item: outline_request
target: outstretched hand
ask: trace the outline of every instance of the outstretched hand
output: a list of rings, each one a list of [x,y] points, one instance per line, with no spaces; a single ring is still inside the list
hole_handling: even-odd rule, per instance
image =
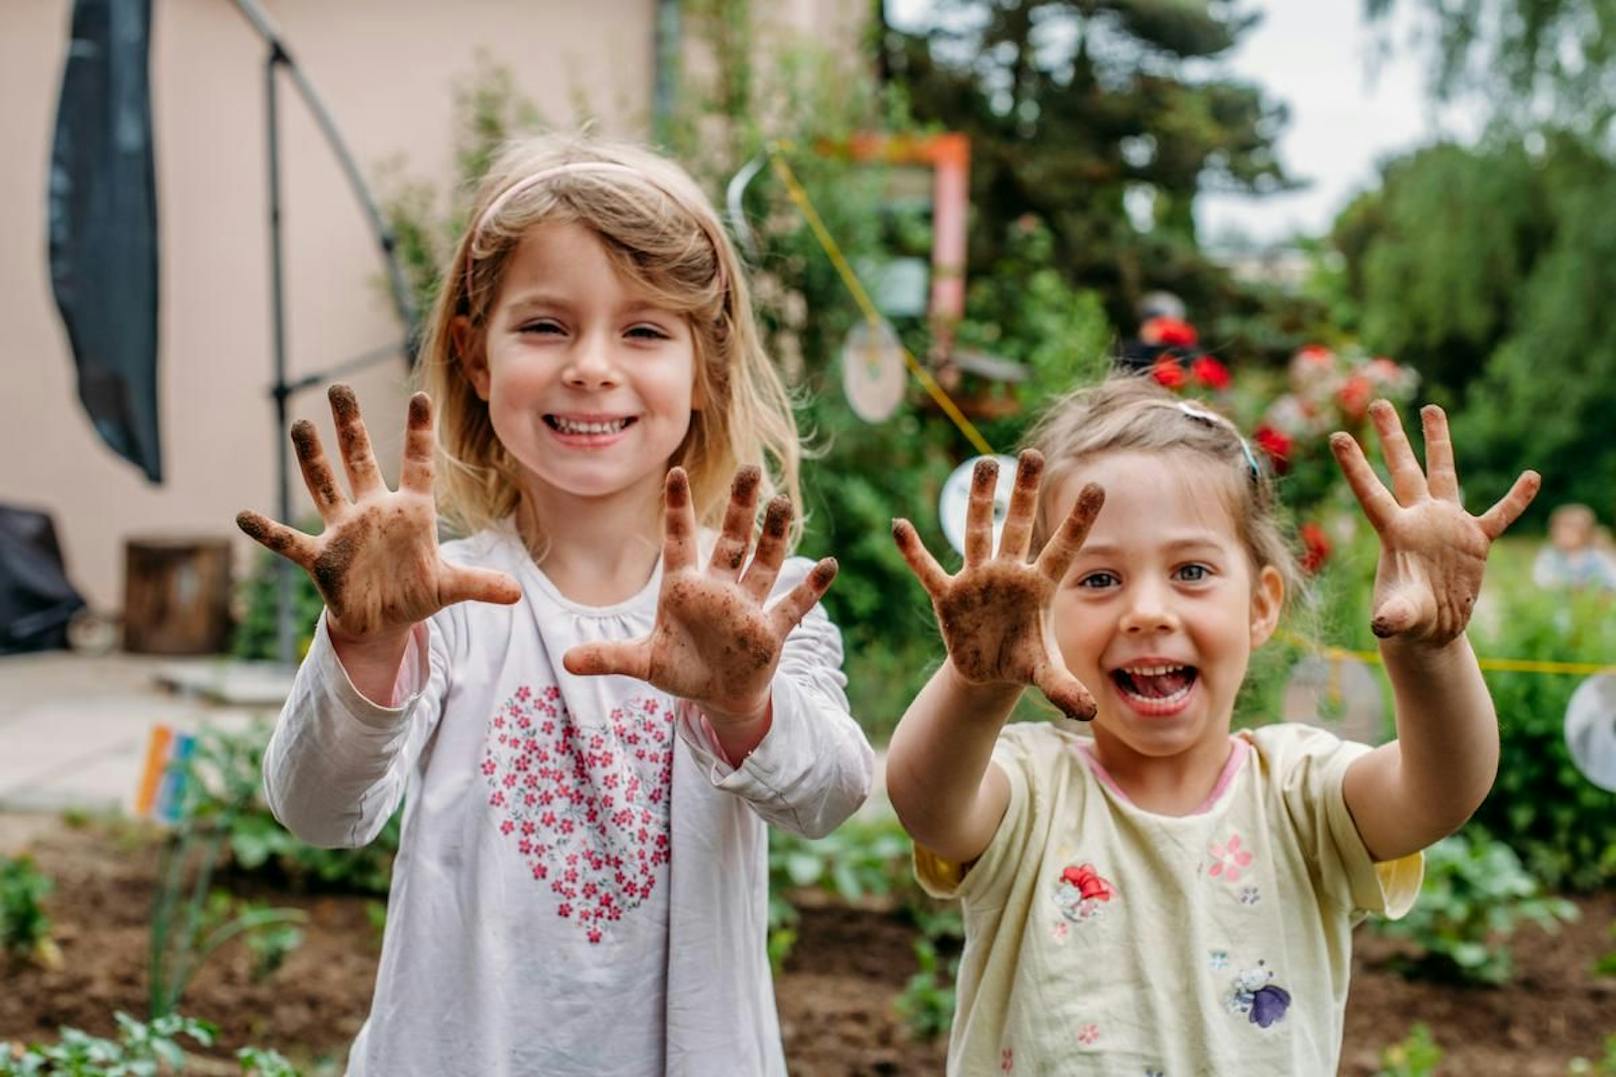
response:
[[[644,680],[661,690],[697,704],[715,726],[742,726],[768,715],[774,674],[787,636],[815,605],[836,577],[835,559],[823,558],[802,581],[766,610],[765,605],[785,557],[792,510],[790,499],[782,494],[769,503],[753,560],[746,564],[753,534],[761,472],[753,465],[737,472],[721,533],[706,568],[698,566],[697,527],[686,472],[676,467],[669,472],[665,485],[663,573],[654,626],[649,637],[633,641],[601,641],[573,647],[564,654],[564,668],[576,675],[622,674]]]
[[[1393,405],[1380,399],[1369,407],[1396,495],[1388,491],[1371,468],[1356,440],[1341,431],[1331,435],[1331,446],[1345,477],[1382,542],[1374,589],[1372,629],[1379,638],[1396,637],[1434,646],[1448,644],[1464,632],[1478,597],[1490,546],[1523,512],[1539,489],[1540,477],[1533,471],[1524,472],[1502,499],[1479,517],[1466,512],[1459,499],[1459,486],[1446,417],[1440,406],[1428,405],[1421,410],[1426,446],[1426,470],[1422,472]]]
[[[452,603],[471,600],[510,604],[520,601],[522,591],[515,581],[501,572],[452,565],[439,554],[433,487],[433,412],[430,397],[418,391],[409,402],[409,415],[399,489],[390,492],[382,479],[355,396],[347,385],[337,384],[327,392],[353,497],[343,497],[313,424],[305,419],[293,424],[291,435],[306,486],[325,527],[319,536],[311,536],[249,510],[238,513],[237,524],[248,536],[306,570],[326,603],[328,628],[336,638],[361,641],[403,632]]]
[[[1092,719],[1096,707],[1089,690],[1068,671],[1054,638],[1048,615],[1052,599],[1104,502],[1103,489],[1092,483],[1085,486],[1068,516],[1034,562],[1027,561],[1044,460],[1040,453],[1027,449],[1019,458],[1015,485],[996,558],[992,549],[993,494],[997,484],[998,464],[991,459],[979,460],[974,471],[967,513],[964,564],[960,572],[950,577],[924,546],[909,520],[894,520],[893,539],[931,598],[951,662],[962,678],[973,684],[1036,685],[1059,710],[1074,719]]]

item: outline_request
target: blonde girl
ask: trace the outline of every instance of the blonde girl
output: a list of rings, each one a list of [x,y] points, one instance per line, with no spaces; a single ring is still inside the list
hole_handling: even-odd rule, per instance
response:
[[[1231,734],[1231,715],[1251,654],[1273,634],[1296,572],[1274,517],[1273,489],[1229,421],[1138,379],[1120,378],[1057,401],[1030,437],[996,555],[991,547],[993,468],[980,467],[972,495],[964,568],[946,575],[903,520],[894,524],[898,545],[932,598],[949,656],[906,713],[891,742],[887,774],[892,802],[916,843],[917,874],[931,892],[963,900],[966,934],[948,1072],[1060,1074],[1335,1073],[1340,1052],[1353,923],[1366,911],[1400,916],[1417,896],[1423,848],[1463,824],[1489,791],[1499,751],[1493,706],[1463,631],[1478,593],[1489,547],[1536,493],[1537,475],[1527,472],[1504,500],[1478,519],[1462,509],[1445,417],[1438,407],[1424,409],[1427,467],[1423,473],[1389,403],[1371,407],[1396,494],[1384,489],[1350,436],[1335,434],[1331,446],[1381,543],[1372,622],[1396,697],[1398,739],[1373,750],[1304,725],[1272,724]],[[1086,725],[1003,723],[1027,684]]]
[[[766,952],[766,822],[810,836],[829,832],[865,799],[872,753],[846,708],[839,633],[816,603],[835,575],[835,562],[787,558],[800,505],[796,432],[786,392],[760,345],[741,266],[709,202],[678,165],[638,147],[595,140],[544,138],[508,147],[485,177],[426,329],[421,363],[425,389],[411,400],[399,490],[383,485],[353,394],[340,385],[329,394],[351,497],[342,495],[311,424],[297,423],[291,437],[325,531],[311,537],[247,511],[237,519],[246,533],[307,569],[327,606],[265,757],[266,791],[277,817],[302,839],[330,847],[370,842],[402,799],[405,815],[372,1011],[349,1054],[349,1075],[784,1073]],[[435,495],[464,538],[438,546]]]

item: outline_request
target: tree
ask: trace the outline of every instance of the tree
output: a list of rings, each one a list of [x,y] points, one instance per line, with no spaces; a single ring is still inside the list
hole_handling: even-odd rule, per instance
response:
[[[1469,96],[1485,101],[1497,122],[1519,132],[1548,124],[1608,146],[1616,105],[1616,0],[1364,0],[1366,16],[1389,31],[1394,13],[1407,10],[1415,16],[1420,40],[1430,61],[1432,95],[1445,102]]]
[[[1345,277],[1367,345],[1414,365],[1427,380],[1422,396],[1453,406],[1455,437],[1463,447],[1467,486],[1477,504],[1502,494],[1522,467],[1538,467],[1545,481],[1537,512],[1569,499],[1606,507],[1616,482],[1616,446],[1609,442],[1610,417],[1616,416],[1616,319],[1606,298],[1616,289],[1616,166],[1578,136],[1562,133],[1545,137],[1540,153],[1530,153],[1518,142],[1496,141],[1473,149],[1443,143],[1384,165],[1381,187],[1356,199],[1338,218],[1331,239],[1346,258]]]
[[[1488,357],[1515,328],[1517,299],[1538,257],[1552,240],[1554,229],[1538,164],[1515,142],[1480,150],[1441,143],[1386,164],[1379,188],[1359,196],[1337,218],[1330,238],[1345,257],[1346,287],[1358,305],[1361,339],[1371,351],[1397,357],[1422,372],[1428,398],[1447,404],[1458,403]]]
[[[1195,194],[1212,187],[1266,193],[1292,185],[1275,155],[1274,143],[1287,115],[1254,86],[1220,75],[1216,62],[1256,20],[1230,3],[1187,4],[1173,0],[952,0],[939,4],[932,25],[913,33],[889,29],[884,40],[884,69],[906,92],[916,119],[965,132],[973,142],[971,268],[989,267],[1003,257],[1014,224],[1030,212],[1052,231],[1058,261],[1074,284],[1100,291],[1116,324],[1131,324],[1138,297],[1155,287],[1175,290],[1196,310],[1210,316],[1229,303],[1227,279],[1198,249],[1192,210]]]

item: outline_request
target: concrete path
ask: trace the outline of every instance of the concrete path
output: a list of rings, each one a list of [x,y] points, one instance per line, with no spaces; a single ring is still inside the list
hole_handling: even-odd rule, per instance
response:
[[[133,806],[152,726],[162,722],[185,732],[207,724],[237,729],[259,716],[273,720],[290,685],[290,674],[274,667],[246,666],[216,658],[178,659],[114,654],[95,658],[61,651],[30,655],[0,657],[0,812],[127,811]],[[884,753],[877,753],[875,792],[860,814],[866,817],[889,811],[884,794]]]
[[[257,715],[275,716],[290,675],[234,666],[220,659],[172,659],[117,654],[95,657],[59,652],[0,657],[0,811],[129,810],[144,766],[147,739],[153,726],[161,722],[183,731],[193,731],[208,723],[237,729]]]

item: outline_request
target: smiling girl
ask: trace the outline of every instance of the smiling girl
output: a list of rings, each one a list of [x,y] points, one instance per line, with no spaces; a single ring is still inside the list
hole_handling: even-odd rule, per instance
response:
[[[966,936],[949,1058],[949,1073],[1336,1073],[1354,924],[1366,910],[1399,917],[1418,894],[1422,849],[1463,824],[1489,790],[1499,753],[1494,709],[1464,633],[1491,543],[1532,499],[1538,476],[1527,472],[1504,500],[1479,519],[1462,509],[1445,417],[1434,406],[1424,411],[1428,472],[1422,472],[1390,404],[1371,408],[1397,493],[1382,488],[1353,439],[1337,433],[1331,445],[1382,544],[1372,622],[1396,697],[1398,739],[1373,750],[1307,726],[1278,724],[1230,733],[1233,708],[1253,652],[1272,635],[1298,575],[1274,517],[1274,491],[1231,422],[1135,378],[1074,393],[1050,408],[1023,454],[997,555],[991,548],[993,465],[979,465],[971,498],[964,568],[947,576],[904,520],[893,525],[899,547],[932,598],[949,656],[901,720],[886,768],[892,802],[916,844],[916,873],[930,892],[963,900]],[[1080,737],[1069,724],[1003,724],[1029,683],[1092,734]]]
[[[266,790],[275,815],[301,839],[327,847],[370,842],[402,800],[404,817],[372,1010],[348,1057],[349,1075],[784,1074],[767,957],[767,822],[813,837],[827,833],[863,803],[871,778],[871,751],[846,709],[839,634],[816,603],[835,576],[835,562],[786,558],[799,505],[796,431],[786,392],[761,348],[740,264],[708,201],[678,166],[632,145],[544,138],[508,148],[487,174],[431,317],[421,361],[426,389],[411,400],[399,490],[383,485],[353,394],[338,385],[330,398],[352,497],[343,497],[311,423],[294,425],[292,439],[325,531],[314,538],[246,511],[237,520],[248,534],[307,569],[327,605],[264,759]],[[436,495],[466,538],[438,547]]]

